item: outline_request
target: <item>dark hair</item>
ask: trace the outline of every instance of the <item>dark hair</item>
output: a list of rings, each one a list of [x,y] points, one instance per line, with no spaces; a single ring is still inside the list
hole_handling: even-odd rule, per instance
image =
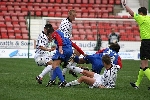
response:
[[[118,53],[120,49],[120,45],[117,43],[113,43],[108,47],[114,51],[116,51]]]
[[[47,35],[48,35],[54,32],[54,29],[53,28],[49,28],[47,31]]]
[[[142,7],[138,9],[138,13],[143,13],[143,15],[147,15],[147,9],[144,7]]]
[[[51,28],[53,28],[51,24],[46,24],[44,28],[47,30]]]
[[[109,55],[107,54],[106,54],[102,56],[102,62],[108,65],[111,64],[111,59]]]
[[[54,30],[51,24],[46,24],[44,28],[47,30],[47,34],[45,35],[48,35],[54,32]]]

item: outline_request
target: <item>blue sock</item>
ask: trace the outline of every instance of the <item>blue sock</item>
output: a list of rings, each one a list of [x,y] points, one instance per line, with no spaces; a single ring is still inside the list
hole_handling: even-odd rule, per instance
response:
[[[56,78],[57,76],[56,67],[53,71],[53,73],[51,79],[53,82]]]
[[[61,67],[56,67],[55,69],[58,77],[61,82],[64,82],[65,80],[62,74],[62,72],[60,68]]]

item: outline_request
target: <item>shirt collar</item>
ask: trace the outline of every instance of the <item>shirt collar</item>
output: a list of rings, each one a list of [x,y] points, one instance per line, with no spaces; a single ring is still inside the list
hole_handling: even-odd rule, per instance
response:
[[[72,22],[69,18],[68,16],[67,18],[69,21],[69,22],[73,23]]]
[[[46,32],[45,34],[43,30],[42,33],[46,35]]]
[[[110,70],[113,66],[111,63],[111,67],[105,70]]]

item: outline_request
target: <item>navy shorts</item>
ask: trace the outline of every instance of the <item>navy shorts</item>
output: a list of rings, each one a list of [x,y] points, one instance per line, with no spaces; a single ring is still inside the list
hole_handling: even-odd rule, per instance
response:
[[[72,46],[66,46],[68,47],[63,46],[63,54],[60,54],[60,53],[57,49],[56,52],[52,58],[52,60],[58,60],[59,59],[63,61],[64,62],[68,62],[68,61],[72,55],[73,53]]]
[[[140,58],[141,60],[150,59],[150,39],[144,39],[141,41],[140,54]]]
[[[94,54],[92,55],[88,55],[83,59],[85,60],[92,64],[92,70],[97,73],[100,74],[101,71],[104,66],[102,61],[102,57],[100,55]]]

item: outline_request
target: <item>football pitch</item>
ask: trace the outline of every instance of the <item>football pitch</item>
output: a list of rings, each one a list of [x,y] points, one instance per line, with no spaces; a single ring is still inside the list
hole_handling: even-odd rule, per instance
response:
[[[140,61],[130,60],[123,60],[123,68],[118,72],[118,76],[115,89],[100,89],[96,88],[90,89],[86,84],[82,83],[81,85],[64,88],[58,88],[58,85],[54,85],[51,87],[47,87],[45,86],[47,83],[49,79],[49,75],[47,74],[43,79],[43,84],[38,84],[35,79],[36,76],[42,71],[44,67],[38,67],[35,63],[33,59],[20,59],[16,58],[12,59],[5,59],[1,58],[0,61],[0,100],[149,100],[150,98],[150,90],[146,90],[148,89],[146,88],[150,86],[150,82],[145,76],[143,79],[139,89],[135,90],[135,89],[131,87],[129,83],[132,82],[136,81],[139,68]],[[67,82],[75,79],[76,78],[69,74],[67,74],[66,77]],[[83,65],[89,67],[92,65]],[[150,67],[150,62],[149,65]]]

